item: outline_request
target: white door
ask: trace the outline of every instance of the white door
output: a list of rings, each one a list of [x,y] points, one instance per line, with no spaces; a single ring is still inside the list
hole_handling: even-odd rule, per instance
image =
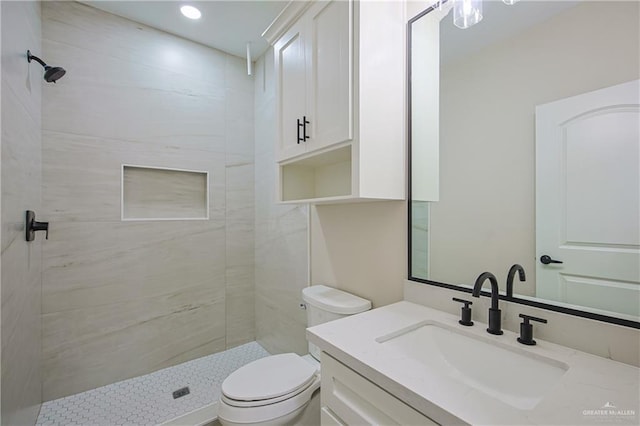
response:
[[[640,317],[640,81],[633,81],[543,105],[536,107],[536,248],[537,258],[536,297],[593,308],[597,311],[615,312]],[[544,263],[539,260],[544,255],[563,263]]]

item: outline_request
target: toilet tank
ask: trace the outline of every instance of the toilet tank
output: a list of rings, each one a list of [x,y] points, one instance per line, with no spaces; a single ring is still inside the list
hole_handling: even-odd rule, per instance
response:
[[[313,285],[302,290],[303,299],[307,305],[307,326],[310,327],[348,316],[366,311],[371,309],[371,302],[367,300],[340,290],[322,285]],[[320,361],[320,351],[318,347],[309,342],[309,351],[312,356]]]

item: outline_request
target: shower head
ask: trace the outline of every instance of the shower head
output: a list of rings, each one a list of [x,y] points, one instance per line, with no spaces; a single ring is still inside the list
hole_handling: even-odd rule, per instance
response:
[[[45,68],[44,79],[48,82],[52,82],[54,83],[63,76],[65,75],[66,71],[66,70],[61,67],[57,67],[45,66]]]
[[[39,58],[31,54],[29,50],[27,52],[27,58],[29,63],[34,60],[43,66],[45,71],[44,76],[45,81],[54,83],[63,76],[65,75],[66,71],[61,67],[54,67],[50,66],[45,63]]]

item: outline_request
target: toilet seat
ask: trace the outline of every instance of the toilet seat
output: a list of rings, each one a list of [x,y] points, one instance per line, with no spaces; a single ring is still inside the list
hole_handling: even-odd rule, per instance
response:
[[[290,393],[282,395],[278,397],[266,399],[254,400],[247,401],[245,400],[239,400],[230,398],[223,394],[221,394],[221,400],[230,405],[236,407],[256,407],[268,405],[277,403],[293,397],[303,392],[310,386],[311,386],[316,379],[316,376],[312,376],[310,379],[297,389]]]
[[[288,353],[265,357],[252,362],[236,370],[224,380],[221,387],[222,395],[229,400],[250,403],[272,400],[285,396],[290,396],[307,387],[313,379],[316,369],[296,353]]]
[[[320,386],[320,377],[318,373],[318,367],[296,354],[291,353],[271,356],[254,361],[240,368],[230,375],[222,384],[219,411],[219,416],[231,422],[242,423],[264,422],[287,415],[301,409],[310,401],[313,394]]]

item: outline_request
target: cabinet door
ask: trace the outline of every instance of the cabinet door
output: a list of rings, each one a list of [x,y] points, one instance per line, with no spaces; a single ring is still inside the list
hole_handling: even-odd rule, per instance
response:
[[[297,120],[303,121],[307,99],[307,79],[303,27],[303,22],[300,22],[290,28],[278,41],[274,46],[276,78],[278,130],[277,142],[278,146],[278,160],[283,160],[304,153],[305,149],[305,143],[298,140],[298,136],[302,136],[303,128],[298,129]]]
[[[308,132],[310,139],[308,143],[308,151],[351,140],[353,136],[353,1],[331,0],[333,1],[319,1],[310,8],[305,17],[310,40],[307,44],[307,69],[311,71],[308,80],[308,91],[307,108],[309,121]]]

